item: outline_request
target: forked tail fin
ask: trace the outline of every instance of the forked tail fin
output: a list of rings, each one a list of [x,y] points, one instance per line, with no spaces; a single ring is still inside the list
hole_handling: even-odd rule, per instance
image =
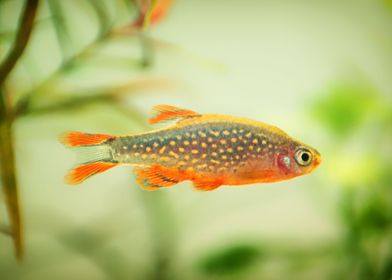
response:
[[[114,137],[109,135],[101,134],[92,134],[79,132],[75,131],[70,131],[72,132],[67,132],[61,135],[59,139],[61,143],[68,147],[89,146],[94,145],[98,145],[103,143],[110,139],[113,139]]]
[[[98,173],[104,172],[105,171],[117,165],[116,163],[104,162],[94,162],[90,163],[85,163],[77,166],[68,172],[65,177],[65,182],[68,184],[75,185],[81,183],[88,178]]]
[[[79,132],[69,132],[60,136],[60,142],[64,145],[75,149],[82,163],[69,171],[65,177],[65,182],[73,185],[81,183],[86,179],[94,175],[105,171],[119,164],[115,160],[114,162],[110,149],[110,139],[114,139],[113,136],[101,134],[91,134]]]

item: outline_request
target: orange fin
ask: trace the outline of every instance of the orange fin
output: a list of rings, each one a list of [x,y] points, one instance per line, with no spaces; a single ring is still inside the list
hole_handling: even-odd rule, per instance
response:
[[[67,132],[60,136],[60,142],[67,146],[71,147],[82,146],[97,145],[101,144],[109,139],[115,138],[113,136],[102,134],[91,134],[74,131],[70,132]]]
[[[153,107],[153,111],[154,115],[153,117],[149,119],[150,123],[157,123],[170,120],[186,118],[202,116],[200,114],[190,110],[179,108],[174,106],[166,105],[158,105]]]
[[[88,163],[81,165],[78,166],[73,169],[66,175],[65,180],[66,183],[74,185],[82,182],[91,176],[105,171],[117,165],[116,163],[104,162],[94,162],[92,163]]]
[[[195,188],[200,191],[212,191],[216,189],[222,185],[222,182],[220,181],[214,180],[216,181],[208,181],[198,180],[194,180],[193,183],[194,188]]]
[[[165,168],[158,165],[151,165],[153,166],[137,167],[133,170],[135,171],[137,177],[137,181],[142,188],[148,190],[155,190],[159,188],[165,187],[169,187],[177,184],[178,183],[187,179],[184,174],[174,169]]]

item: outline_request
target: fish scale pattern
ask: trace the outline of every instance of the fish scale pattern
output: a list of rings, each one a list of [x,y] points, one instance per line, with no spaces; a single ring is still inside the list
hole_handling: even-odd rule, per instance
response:
[[[229,171],[234,172],[242,167],[252,164],[253,161],[262,160],[272,156],[279,148],[283,148],[282,144],[284,140],[278,135],[269,133],[269,137],[264,129],[250,125],[236,124],[229,125],[220,122],[191,125],[186,127],[169,129],[141,135],[120,137],[113,141],[112,146],[113,158],[121,163],[129,163],[158,164],[162,166],[182,170],[200,171],[207,172],[221,173]]]

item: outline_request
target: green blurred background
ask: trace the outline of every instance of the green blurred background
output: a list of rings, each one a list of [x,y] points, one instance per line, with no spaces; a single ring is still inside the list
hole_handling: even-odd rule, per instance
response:
[[[20,263],[15,258],[7,211],[7,183],[3,179],[0,204],[0,279],[250,279],[392,279],[392,2],[387,0],[284,0],[280,1],[178,0],[168,5],[165,15],[159,19],[145,17],[142,26],[131,25],[143,12],[142,6],[150,1],[58,0],[43,0],[39,3],[31,37],[23,54],[2,86],[16,112],[12,128],[20,206],[23,226],[24,256]],[[281,183],[226,187],[207,193],[194,191],[188,181],[162,191],[146,192],[139,188],[129,167],[120,167],[93,177],[77,188],[64,185],[63,176],[76,161],[73,153],[57,142],[58,135],[68,130],[113,134],[133,133],[151,129],[147,122],[150,109],[155,104],[171,104],[203,113],[217,113],[247,117],[276,125],[320,151],[323,161],[320,167],[310,175]],[[0,0],[0,57],[3,62],[15,39],[25,0]],[[154,13],[154,6],[148,6],[146,14]],[[10,163],[4,156],[0,161],[4,166]]]

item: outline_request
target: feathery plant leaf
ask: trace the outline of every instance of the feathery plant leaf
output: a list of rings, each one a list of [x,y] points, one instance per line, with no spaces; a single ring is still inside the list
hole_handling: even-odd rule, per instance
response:
[[[48,3],[50,11],[52,15],[52,20],[59,47],[62,53],[63,61],[67,60],[72,54],[72,42],[67,28],[66,21],[61,4],[59,0],[49,0]]]
[[[59,95],[54,89],[58,89],[59,82],[67,75],[72,66],[89,56],[95,54],[90,50],[98,48],[115,38],[115,27],[112,26],[115,21],[108,13],[103,1],[97,0],[88,1],[99,22],[99,31],[97,37],[79,51],[75,51],[72,41],[71,31],[67,26],[67,18],[61,0],[49,0],[48,5],[51,16],[49,20],[53,23],[55,34],[61,53],[62,59],[57,68],[44,80],[34,84],[33,88],[23,95],[15,105],[5,88],[4,83],[22,55],[29,40],[35,22],[35,17],[38,6],[40,0],[25,0],[23,12],[16,33],[9,38],[16,38],[0,67],[0,92],[0,163],[2,187],[5,197],[10,225],[9,230],[14,242],[15,251],[17,258],[21,258],[23,253],[22,227],[15,164],[12,128],[15,118],[35,112],[41,113],[59,111],[83,105],[101,101],[118,106],[123,95],[153,85],[155,88],[163,83],[152,79],[139,83],[138,81],[119,84],[110,88],[97,88],[95,94],[89,95],[82,93],[68,97]],[[54,98],[54,103],[45,107],[34,107],[35,100],[43,100],[43,94],[55,92],[58,99]],[[154,8],[158,1],[152,0],[144,18],[143,27],[147,28]],[[143,45],[143,50],[150,53],[151,44],[148,42]],[[123,106],[121,111],[125,114],[129,114]]]
[[[100,26],[99,30],[101,31],[99,33],[102,35],[107,32],[110,28],[111,24],[112,24],[110,18],[105,10],[105,4],[100,0],[90,0],[92,1],[88,1],[94,10],[98,18]]]

